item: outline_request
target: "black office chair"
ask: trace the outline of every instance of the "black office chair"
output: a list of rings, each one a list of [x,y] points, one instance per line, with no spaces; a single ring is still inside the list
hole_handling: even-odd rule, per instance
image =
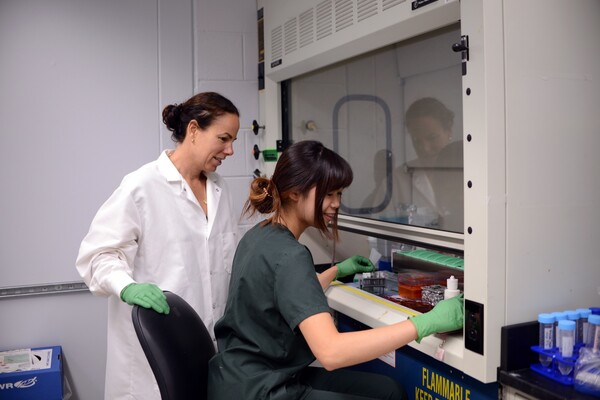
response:
[[[132,318],[135,331],[154,374],[163,400],[181,400],[196,399],[203,400],[207,399],[207,388],[208,362],[215,353],[214,344],[202,320],[193,308],[181,298],[173,293],[165,291],[171,312],[167,315],[158,313],[151,309],[134,306],[132,312]]]

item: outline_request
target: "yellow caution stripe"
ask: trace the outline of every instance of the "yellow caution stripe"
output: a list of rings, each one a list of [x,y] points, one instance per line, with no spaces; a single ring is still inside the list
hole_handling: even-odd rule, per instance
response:
[[[415,316],[419,314],[409,308],[399,305],[388,300],[382,299],[381,297],[371,294],[338,281],[333,281],[330,286],[337,286],[343,289],[380,304],[386,307],[400,311],[411,316]]]

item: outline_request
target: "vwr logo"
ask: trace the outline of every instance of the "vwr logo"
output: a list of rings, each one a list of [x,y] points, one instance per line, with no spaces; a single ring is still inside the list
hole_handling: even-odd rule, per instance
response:
[[[0,383],[0,390],[19,389],[23,389],[28,388],[34,386],[37,382],[37,377],[35,377],[28,379],[14,382]]]

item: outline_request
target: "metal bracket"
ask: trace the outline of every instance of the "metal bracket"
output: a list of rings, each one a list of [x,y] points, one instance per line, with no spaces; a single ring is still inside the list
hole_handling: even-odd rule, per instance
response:
[[[4,298],[37,295],[43,295],[69,292],[84,291],[88,291],[89,289],[87,285],[82,281],[75,281],[73,282],[68,282],[45,284],[26,285],[22,286],[4,287],[0,287],[0,299]]]
[[[467,61],[469,61],[469,44],[468,35],[462,35],[460,42],[452,44],[452,50],[455,52],[461,52],[462,66],[462,74],[463,76],[467,74]]]

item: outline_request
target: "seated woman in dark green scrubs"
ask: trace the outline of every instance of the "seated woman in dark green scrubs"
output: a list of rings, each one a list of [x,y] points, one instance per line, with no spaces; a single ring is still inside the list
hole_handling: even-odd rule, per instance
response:
[[[245,211],[251,214],[255,212],[269,215],[268,219],[256,225],[244,235],[236,251],[225,314],[214,327],[220,352],[210,361],[208,397],[213,400],[304,399],[405,399],[407,394],[395,381],[383,375],[345,370],[341,368],[371,360],[433,333],[456,330],[462,327],[464,310],[462,296],[440,302],[433,310],[397,324],[364,331],[341,333],[337,331],[324,292],[333,279],[372,269],[372,265],[365,257],[354,256],[316,275],[311,252],[297,240],[308,227],[316,227],[326,238],[337,239],[337,215],[343,189],[351,184],[353,176],[350,166],[343,158],[316,141],[300,141],[285,150],[278,161],[272,178],[256,178],[251,185],[251,192]],[[309,366],[316,358],[324,368]]]

